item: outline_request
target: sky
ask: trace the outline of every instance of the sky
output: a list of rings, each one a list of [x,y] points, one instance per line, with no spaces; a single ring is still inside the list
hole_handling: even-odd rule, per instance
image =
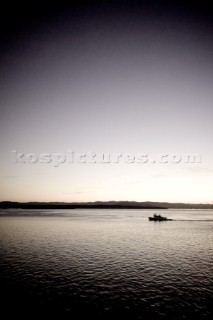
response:
[[[20,4],[4,9],[5,21],[1,23],[0,46],[0,201],[58,201],[73,202],[121,200],[213,203],[213,150],[212,146],[213,130],[213,35],[212,12],[204,0],[200,5],[187,1],[116,1],[72,1],[70,5],[58,4],[49,7],[39,6],[30,8]],[[187,163],[186,156],[197,154],[196,161]],[[100,160],[103,154],[111,159],[106,163]]]

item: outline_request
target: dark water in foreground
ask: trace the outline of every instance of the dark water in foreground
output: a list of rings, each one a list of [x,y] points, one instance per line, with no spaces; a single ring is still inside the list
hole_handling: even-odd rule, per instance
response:
[[[154,213],[150,210],[0,210],[0,270],[1,292],[1,313],[6,312],[8,316],[20,316],[29,318],[33,315],[38,317],[42,316],[75,319],[119,319],[123,317],[130,319],[210,319],[213,314],[213,210],[173,210],[159,211],[164,215],[176,221],[159,222],[148,222],[148,216]]]

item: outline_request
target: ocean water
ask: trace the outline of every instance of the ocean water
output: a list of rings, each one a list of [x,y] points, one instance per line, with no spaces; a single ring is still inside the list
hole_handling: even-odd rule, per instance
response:
[[[44,316],[49,317],[55,316],[60,319],[119,319],[124,317],[128,319],[210,319],[213,315],[213,210],[160,210],[159,213],[175,220],[172,221],[158,222],[148,221],[148,216],[154,215],[152,210],[22,210],[0,210],[0,267],[1,299],[1,313],[7,312],[5,318],[19,316],[26,318],[33,316],[40,317]]]

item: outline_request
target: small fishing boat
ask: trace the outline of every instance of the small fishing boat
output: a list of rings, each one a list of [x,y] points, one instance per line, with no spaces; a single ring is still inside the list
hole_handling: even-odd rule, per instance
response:
[[[160,215],[158,215],[154,214],[153,217],[149,217],[149,221],[172,221],[172,219],[169,219]]]

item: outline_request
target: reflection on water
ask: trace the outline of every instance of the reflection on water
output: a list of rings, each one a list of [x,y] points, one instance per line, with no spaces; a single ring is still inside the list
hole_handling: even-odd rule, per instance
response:
[[[148,216],[154,213],[150,210],[0,210],[0,277],[3,296],[3,307],[9,316],[14,315],[20,315],[28,317],[32,314],[39,316],[45,315],[50,316],[55,315],[65,318],[80,319],[78,318],[107,319],[119,318],[125,315],[128,319],[187,319],[194,318],[207,319],[212,317],[213,293],[213,210],[173,210],[159,211],[164,215],[175,220],[164,222],[148,222]]]

